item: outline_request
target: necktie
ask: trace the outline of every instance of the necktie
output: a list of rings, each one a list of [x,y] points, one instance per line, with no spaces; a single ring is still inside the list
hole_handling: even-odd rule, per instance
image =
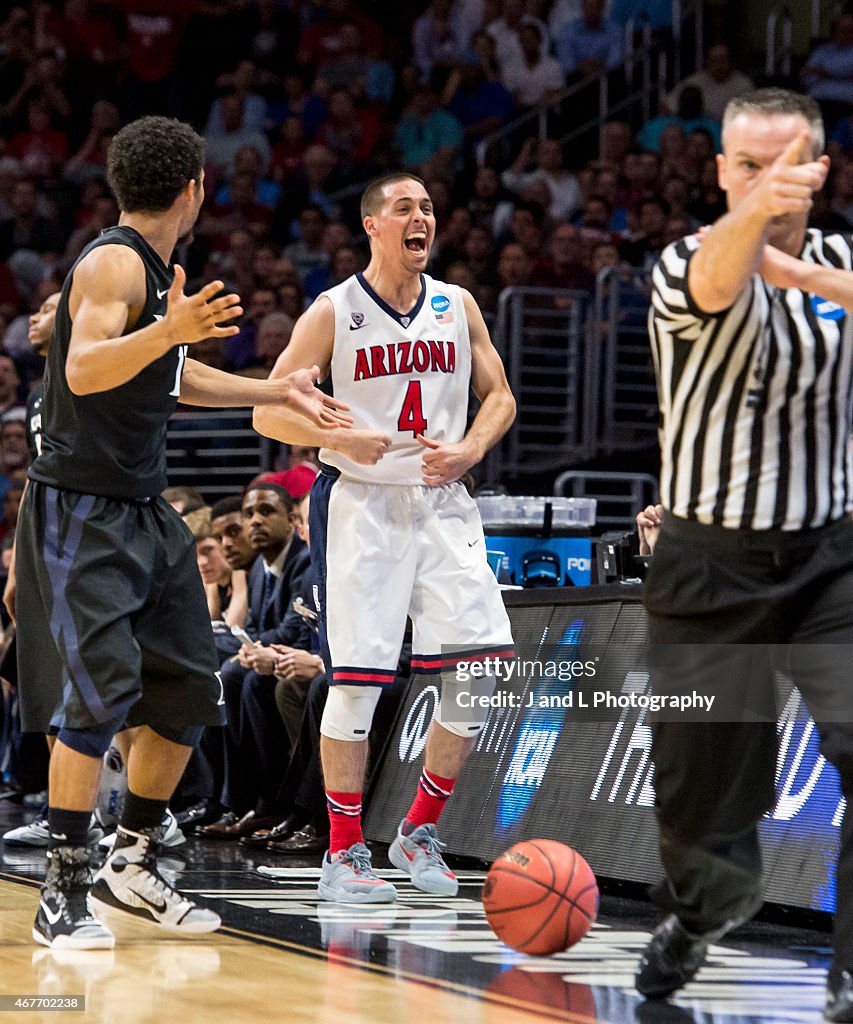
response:
[[[264,573],[264,578],[262,591],[261,610],[260,618],[261,628],[267,628],[266,620],[272,603],[275,583],[275,577],[271,570],[266,569]]]

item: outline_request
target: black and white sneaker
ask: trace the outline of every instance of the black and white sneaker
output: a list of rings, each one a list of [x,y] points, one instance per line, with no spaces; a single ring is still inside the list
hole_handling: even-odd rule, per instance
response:
[[[126,923],[131,917],[143,923],[153,924],[168,931],[189,935],[208,933],[220,928],[221,920],[217,914],[189,900],[169,884],[159,873],[156,860],[160,827],[135,833],[119,827],[113,851],[105,864],[97,873],[89,895],[89,906],[92,912],[103,918],[123,918]]]
[[[85,847],[59,846],[47,852],[48,868],[32,933],[36,942],[54,949],[109,949],[114,948],[115,940],[112,932],[94,917],[87,906],[87,892],[92,882],[90,851]]]

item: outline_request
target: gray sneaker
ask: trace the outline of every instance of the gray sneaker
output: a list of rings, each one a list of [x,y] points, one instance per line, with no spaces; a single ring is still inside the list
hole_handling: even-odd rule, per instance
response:
[[[388,856],[392,864],[409,875],[414,886],[427,893],[446,896],[455,896],[458,891],[458,880],[450,870],[441,856],[441,852],[446,846],[438,839],[436,826],[430,822],[413,829],[407,836],[404,832],[405,820],[400,823],[396,837],[388,851]]]
[[[2,839],[6,845],[16,847],[47,848],[49,844],[49,828],[47,816],[45,815],[37,818],[28,824],[16,827],[4,833]],[[87,840],[87,845],[92,845],[101,840],[103,833],[93,814],[90,824]]]
[[[391,903],[396,901],[397,895],[395,887],[390,883],[379,878],[372,869],[370,850],[362,843],[357,843],[338,854],[332,859],[327,851],[324,857],[321,875],[318,885],[318,894],[321,899],[342,903]]]

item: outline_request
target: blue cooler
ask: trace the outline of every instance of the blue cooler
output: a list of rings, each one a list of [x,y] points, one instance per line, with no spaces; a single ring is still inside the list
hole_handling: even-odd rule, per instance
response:
[[[592,583],[592,546],[588,530],[595,524],[596,499],[551,497],[524,497],[501,495],[488,495],[476,498],[483,523],[489,562],[500,582],[524,587],[587,586]]]

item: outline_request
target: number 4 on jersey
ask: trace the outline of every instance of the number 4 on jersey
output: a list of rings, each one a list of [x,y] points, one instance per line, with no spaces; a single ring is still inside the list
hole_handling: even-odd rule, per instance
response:
[[[421,381],[411,381],[408,385],[398,420],[397,427],[399,431],[411,431],[415,437],[425,434],[427,430],[427,421],[423,414]]]

